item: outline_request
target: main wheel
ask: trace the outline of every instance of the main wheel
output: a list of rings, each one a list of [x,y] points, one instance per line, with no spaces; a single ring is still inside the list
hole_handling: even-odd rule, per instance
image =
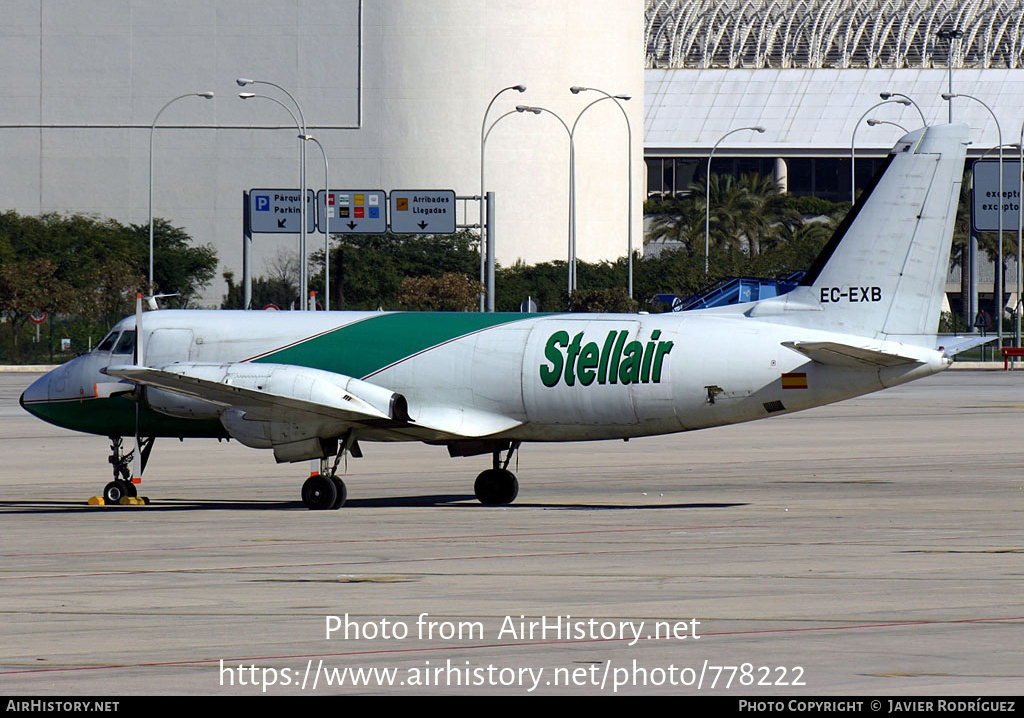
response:
[[[301,494],[304,504],[311,510],[325,510],[335,508],[335,504],[338,498],[338,488],[330,478],[320,475],[315,475],[309,477],[303,485]]]
[[[347,489],[345,484],[341,479],[336,476],[332,476],[331,480],[335,487],[337,492],[337,496],[334,503],[331,508],[336,510],[343,506],[347,497]]]
[[[517,496],[519,487],[517,479],[513,473],[504,469],[492,469],[483,471],[476,479],[474,489],[477,499],[484,505],[503,505],[512,503]]]

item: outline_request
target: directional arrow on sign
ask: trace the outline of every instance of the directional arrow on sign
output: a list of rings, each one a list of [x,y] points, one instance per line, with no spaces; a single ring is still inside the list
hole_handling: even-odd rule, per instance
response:
[[[352,230],[355,230],[358,225],[357,223],[351,222],[346,225]]]
[[[421,221],[418,226],[419,226],[421,230],[425,230],[429,225],[425,221]]]
[[[280,218],[282,219],[278,219],[277,224],[278,228],[284,228],[286,224],[286,219],[284,218]]]

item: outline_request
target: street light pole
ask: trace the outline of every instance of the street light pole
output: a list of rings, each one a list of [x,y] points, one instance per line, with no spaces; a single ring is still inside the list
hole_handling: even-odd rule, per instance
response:
[[[487,219],[482,218],[480,226],[481,230],[480,258],[481,262],[481,273],[480,277],[481,291],[479,295],[479,312],[493,312],[495,308],[494,287],[494,259],[495,247],[493,227],[488,226],[494,218],[493,207],[486,206],[494,197],[494,192],[489,192],[480,197],[481,212],[487,210],[486,215]],[[485,156],[486,142],[492,130],[505,118],[523,111],[517,108],[501,115],[493,122],[482,137],[481,142],[481,187],[484,186]],[[485,238],[484,231],[485,226],[487,230]]]
[[[149,251],[148,284],[148,290],[150,294],[155,294],[154,279],[154,148],[154,136],[157,123],[161,115],[170,105],[179,100],[189,97],[200,97],[206,99],[212,99],[215,95],[210,91],[183,94],[166,102],[157,113],[151,125],[149,141]]]
[[[328,204],[329,186],[329,164],[325,149],[318,139],[309,135],[299,136],[304,141],[311,141],[315,143],[322,153],[325,168],[324,193],[324,224],[323,228],[324,234],[324,247],[325,251],[324,266],[324,311],[330,311],[330,266],[329,243],[329,220],[327,208]]]
[[[765,128],[761,126],[752,126],[733,129],[722,136],[719,139],[714,145],[708,157],[706,173],[706,210],[705,233],[705,253],[704,272],[707,277],[709,270],[709,252],[710,244],[709,240],[710,232],[710,194],[711,172],[711,165],[714,154],[720,144],[729,136],[735,133],[743,131],[754,131],[758,133],[765,133]]]
[[[953,67],[954,41],[962,37],[963,31],[956,29],[950,30],[940,30],[936,33],[938,38],[948,40],[947,64],[948,72],[948,81],[947,94],[954,96],[952,87],[953,81]],[[948,123],[953,124],[953,108],[951,102],[948,106]]]
[[[538,115],[544,113],[551,115],[561,124],[567,133],[569,140],[570,165],[569,170],[569,221],[568,238],[567,290],[570,299],[576,287],[575,220],[575,172],[573,132],[562,118],[556,113],[547,108],[536,106],[521,106],[515,109],[520,112],[527,112]]]
[[[304,295],[305,283],[305,276],[303,270],[305,251],[305,244],[304,237],[306,225],[305,208],[305,184],[303,179],[301,184],[300,211],[300,221],[302,225],[300,233],[299,252],[300,273],[299,280],[299,309],[302,310],[305,305],[306,299]],[[300,138],[305,136],[304,129],[299,119],[289,107],[274,97],[252,93],[239,93],[238,97],[244,100],[256,98],[272,101],[284,109],[292,118],[296,125]],[[300,156],[300,166],[303,170],[304,177],[304,160]],[[300,146],[304,148],[306,142],[300,139]],[[304,156],[304,149],[302,154]]]
[[[961,97],[973,100],[983,106],[992,117],[997,129],[999,150],[998,169],[999,178],[998,225],[998,265],[996,275],[996,289],[997,299],[996,303],[998,336],[997,347],[1002,350],[1003,315],[1004,311],[1003,301],[1004,289],[1003,244],[1003,219],[1005,198],[1003,188],[1003,143],[1001,126],[994,112],[990,106],[975,96],[966,94],[949,92],[941,95],[951,106],[954,98]],[[950,108],[950,117],[953,112]],[[1018,263],[1018,274],[1020,269]]]
[[[874,104],[865,111],[857,121],[851,134],[851,144],[850,148],[851,164],[851,206],[855,204],[856,200],[855,171],[855,137],[860,124],[863,122],[865,117],[875,109],[886,104],[900,104],[904,106],[908,106],[915,103],[908,98],[900,99],[890,99],[886,98],[881,102]],[[892,93],[882,93],[882,96],[892,95]]]
[[[306,259],[307,206],[306,185],[306,155],[305,150],[306,142],[300,138],[300,220],[301,226],[299,235],[300,285],[300,305],[304,305],[306,296],[308,292],[308,269]],[[243,78],[237,78],[236,83],[241,87],[251,84],[261,84],[273,87],[284,93],[291,101],[298,113],[300,124],[299,132],[301,137],[307,135],[305,119],[301,107],[293,95],[283,87],[273,82]]]
[[[627,128],[627,151],[628,197],[627,208],[628,216],[627,231],[628,235],[627,242],[627,293],[629,297],[633,298],[633,166],[632,133],[629,117],[620,101],[627,101],[632,98],[627,95],[613,95],[597,88],[574,86],[569,89],[574,94],[585,91],[594,91],[604,95],[604,99],[613,100],[623,114]],[[576,120],[577,124],[581,115],[591,106],[596,103],[592,103],[581,111]]]
[[[484,156],[486,139],[495,124],[513,112],[504,113],[487,129],[487,118],[495,102],[503,93],[512,90],[522,93],[527,89],[525,85],[519,84],[501,89],[492,97],[485,110],[481,124],[480,157],[480,195],[479,199],[480,229],[480,280],[481,290],[478,300],[478,307],[480,312],[485,312],[485,302],[493,308],[493,296],[488,303],[486,296],[486,275],[485,236],[490,228],[486,227],[485,209],[486,195],[485,189]]]

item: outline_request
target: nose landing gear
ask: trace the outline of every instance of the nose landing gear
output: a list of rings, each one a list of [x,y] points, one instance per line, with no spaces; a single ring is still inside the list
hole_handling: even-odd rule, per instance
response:
[[[111,454],[108,458],[108,462],[112,465],[114,479],[105,486],[102,494],[105,504],[117,505],[122,498],[127,497],[133,498],[137,496],[137,487],[132,481],[132,474],[131,467],[134,457],[134,449],[126,453],[122,452],[123,441],[121,437],[111,436]],[[155,440],[153,437],[140,440],[141,471],[144,471],[146,465]]]
[[[522,442],[515,441],[510,444],[504,462],[501,458],[501,450],[496,450],[492,453],[493,459],[493,467],[479,474],[474,485],[474,492],[480,503],[487,505],[506,505],[512,503],[517,496],[519,488],[516,476],[507,468],[514,454]]]

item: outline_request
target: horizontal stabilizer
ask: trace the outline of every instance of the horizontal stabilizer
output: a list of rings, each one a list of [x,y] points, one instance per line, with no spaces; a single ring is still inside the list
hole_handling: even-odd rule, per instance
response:
[[[969,350],[996,340],[997,336],[984,336],[964,337],[959,336],[948,338],[938,350],[944,352],[945,356],[952,357]]]
[[[833,342],[782,342],[783,346],[803,354],[819,364],[855,368],[874,368],[926,363],[921,359],[915,358],[874,348],[862,347]]]

